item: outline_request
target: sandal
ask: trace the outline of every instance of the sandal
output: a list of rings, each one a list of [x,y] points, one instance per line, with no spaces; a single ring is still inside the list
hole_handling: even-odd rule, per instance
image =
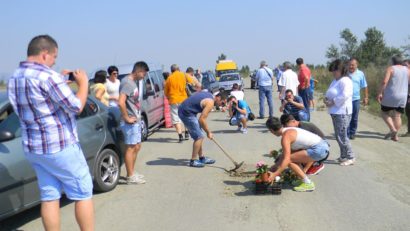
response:
[[[391,140],[395,141],[396,142],[399,140],[397,134],[399,133],[397,132],[392,132],[391,135]]]

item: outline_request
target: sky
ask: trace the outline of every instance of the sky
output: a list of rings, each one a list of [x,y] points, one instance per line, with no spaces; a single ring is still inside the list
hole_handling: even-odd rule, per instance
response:
[[[410,0],[389,1],[377,0],[338,0],[283,1],[275,0],[180,0],[152,0],[148,1],[128,0],[38,0],[34,1],[12,0],[0,1],[0,31],[0,49],[3,53],[0,65],[0,75],[8,75],[17,67],[19,62],[25,60],[28,43],[35,35],[48,34],[57,40],[59,47],[59,54],[54,70],[83,68],[89,73],[99,68],[111,65],[131,64],[141,60],[159,63],[168,71],[171,64],[176,63],[183,69],[189,66],[203,70],[213,70],[218,56],[223,53],[239,65],[248,65],[252,69],[257,68],[261,60],[265,60],[271,67],[287,61],[295,62],[296,58],[301,57],[309,64],[326,64],[325,52],[331,44],[340,44],[339,32],[347,27],[360,39],[364,39],[364,32],[372,26],[383,32],[387,45],[398,47],[409,43]]]

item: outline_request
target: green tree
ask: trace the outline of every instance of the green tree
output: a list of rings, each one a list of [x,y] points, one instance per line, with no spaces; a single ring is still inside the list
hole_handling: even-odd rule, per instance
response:
[[[359,58],[362,65],[366,66],[371,63],[373,63],[377,65],[385,63],[386,62],[382,59],[388,58],[383,55],[386,53],[386,47],[384,39],[384,34],[380,31],[378,30],[374,27],[367,29],[365,33],[365,39],[361,41],[358,52],[358,58]]]
[[[217,62],[219,62],[221,60],[226,60],[227,56],[224,54],[222,52],[220,56],[218,56]]]
[[[390,58],[394,55],[401,55],[407,49],[410,53],[410,45],[407,47],[402,47],[402,49],[387,46],[384,39],[384,34],[380,31],[374,27],[370,27],[365,32],[365,38],[358,43],[357,37],[347,28],[340,32],[340,37],[342,40],[340,43],[340,50],[336,45],[332,44],[327,50],[325,56],[331,61],[335,59],[340,58],[346,60],[354,57],[358,58],[361,66],[365,67],[371,64],[371,63],[377,66],[385,66],[389,64]]]
[[[244,65],[244,67],[243,65],[239,71],[239,73],[240,73],[242,77],[246,77],[250,75],[250,67],[248,65]]]
[[[340,57],[340,55],[339,50],[337,46],[333,44],[331,44],[331,46],[327,49],[326,54],[326,58],[327,58],[331,61],[337,59],[341,58]]]
[[[400,48],[403,50],[403,54],[408,58],[410,58],[410,34],[407,39],[408,44],[405,45]]]
[[[358,46],[358,42],[357,37],[349,30],[351,29],[346,28],[340,32],[340,38],[344,40],[340,43],[341,49],[341,58],[345,60],[347,60],[357,55]]]

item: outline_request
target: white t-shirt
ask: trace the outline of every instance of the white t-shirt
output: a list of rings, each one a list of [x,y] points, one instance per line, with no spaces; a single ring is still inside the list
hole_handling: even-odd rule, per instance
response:
[[[234,96],[237,100],[243,100],[244,98],[244,92],[240,90],[235,90],[237,91],[231,91],[230,95]]]
[[[110,80],[108,78],[105,84],[107,92],[109,96],[114,96],[118,97],[119,96],[119,92],[120,82],[117,78],[114,83]],[[115,100],[109,100],[109,106],[117,106],[117,101]]]
[[[353,86],[352,81],[349,77],[345,76],[337,80],[333,80],[328,89],[325,96],[326,96],[327,100],[335,102],[333,103],[335,104],[328,108],[329,115],[330,114],[340,114],[345,115],[352,114],[352,104]]]
[[[278,85],[283,87],[282,91],[282,95],[281,99],[283,99],[285,98],[285,94],[284,94],[287,89],[291,89],[292,90],[294,95],[298,95],[298,90],[299,82],[297,74],[293,71],[293,70],[289,69],[284,72],[283,73],[278,82]]]

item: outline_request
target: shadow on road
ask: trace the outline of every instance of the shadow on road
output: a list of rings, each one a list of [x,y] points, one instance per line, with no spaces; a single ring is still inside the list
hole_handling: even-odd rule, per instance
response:
[[[154,160],[146,162],[147,165],[159,165],[176,166],[187,166],[189,163],[189,159],[183,159],[165,158],[159,158],[156,160]]]
[[[242,186],[243,188],[243,190],[238,192],[235,192],[234,195],[239,196],[253,196],[268,195],[272,196],[273,195],[269,192],[268,192],[264,194],[255,194],[255,184],[253,178],[252,180],[246,181],[245,182],[229,180],[224,181],[225,184],[231,186]],[[282,190],[285,189],[292,189],[292,186],[285,184],[286,185],[282,185]]]
[[[32,221],[41,217],[40,209],[40,205],[37,205],[20,213],[6,219],[2,221],[0,221],[0,230],[22,231],[24,230],[18,228]],[[67,198],[63,195],[61,199],[60,200],[60,208],[64,207],[69,204],[73,202]],[[73,212],[74,214],[74,209]]]
[[[233,129],[219,130],[213,131],[211,132],[215,134],[230,133],[239,133],[237,134],[241,133],[234,128]]]
[[[367,138],[380,139],[384,140],[385,134],[379,132],[363,131],[358,131],[356,134],[356,138]]]
[[[179,143],[179,141],[176,136],[176,138],[147,138],[149,139],[143,142],[155,143],[159,143],[157,142],[164,143]]]

